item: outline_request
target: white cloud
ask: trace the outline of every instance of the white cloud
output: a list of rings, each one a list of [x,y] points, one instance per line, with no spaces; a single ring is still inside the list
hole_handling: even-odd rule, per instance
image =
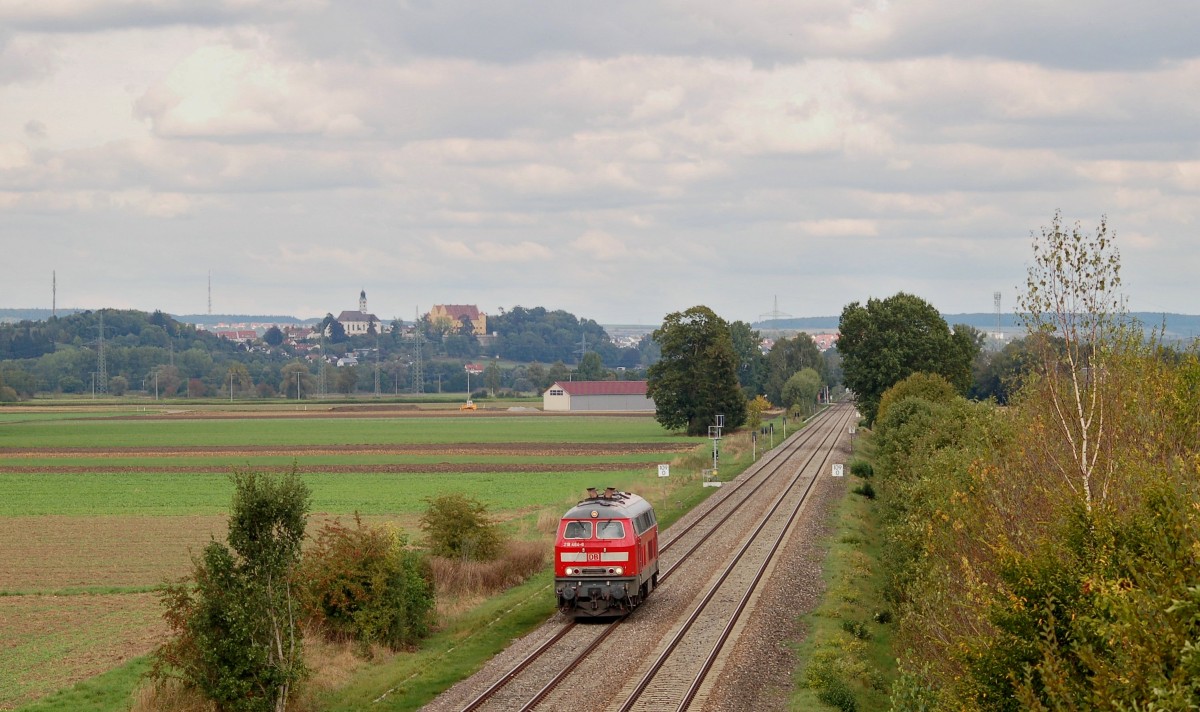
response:
[[[878,226],[875,221],[860,219],[827,219],[823,220],[803,221],[795,224],[795,228],[806,234],[819,237],[848,237],[875,236],[879,234]]]
[[[589,230],[573,241],[572,246],[594,259],[608,261],[623,258],[629,255],[629,251],[624,241],[605,232],[597,230]]]
[[[339,110],[340,98],[320,84],[321,68],[282,62],[271,54],[264,41],[242,48],[227,44],[201,47],[175,66],[163,80],[153,86],[135,104],[136,115],[151,122],[157,134],[167,137],[205,137],[274,134],[310,134],[329,133],[336,136],[351,136],[363,130],[362,121],[351,112]]]
[[[490,263],[531,263],[552,259],[552,253],[546,246],[530,241],[523,241],[513,244],[505,244],[488,241],[484,241],[468,244],[462,241],[433,237],[432,243],[436,250],[446,257],[455,260]]]
[[[175,218],[191,212],[193,205],[193,200],[185,195],[177,193],[153,193],[142,190],[117,191],[111,195],[114,206],[157,218]]]

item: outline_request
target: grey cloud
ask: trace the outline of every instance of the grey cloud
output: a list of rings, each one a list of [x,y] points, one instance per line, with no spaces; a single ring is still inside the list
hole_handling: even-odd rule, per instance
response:
[[[172,25],[221,26],[249,20],[267,21],[289,17],[307,5],[303,0],[262,0],[255,2],[244,2],[233,0],[207,0],[200,2],[189,0],[159,0],[152,2],[133,0],[57,0],[53,2],[32,2],[0,6],[0,22],[15,30],[49,33],[85,33],[129,29],[146,29]]]
[[[1195,38],[1200,32],[1200,7],[1190,0],[1138,4],[1118,0],[1046,2],[1042,0],[984,0],[962,3],[923,0],[891,3],[869,0],[816,3],[721,2],[653,3],[624,0],[603,3],[521,2],[509,0],[481,3],[464,0],[406,2],[400,12],[376,2],[338,2],[321,13],[298,14],[294,37],[310,50],[339,55],[466,58],[491,63],[520,63],[548,56],[608,58],[630,54],[728,58],[745,57],[767,66],[818,57],[859,57],[885,59],[944,55],[1000,57],[1077,68],[1144,68],[1171,59],[1197,56]]]
[[[43,79],[52,73],[56,65],[56,55],[47,43],[19,35],[0,26],[0,88],[5,85]]]
[[[1200,6],[1190,0],[1166,0],[1150,3],[1132,3],[1121,0],[1099,0],[1046,2],[1042,0],[981,0],[976,2],[950,3],[937,0],[922,0],[892,5],[896,25],[892,38],[870,54],[879,57],[954,55],[959,56],[987,56],[1091,71],[1122,68],[1139,69],[1154,67],[1167,60],[1196,57],[1200,50],[1195,38],[1200,35]]]

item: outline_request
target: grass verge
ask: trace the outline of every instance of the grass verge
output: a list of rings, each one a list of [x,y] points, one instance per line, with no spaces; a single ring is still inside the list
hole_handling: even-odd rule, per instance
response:
[[[889,709],[889,690],[896,673],[892,643],[895,627],[892,613],[883,597],[884,573],[880,562],[883,546],[875,501],[865,496],[849,491],[838,507],[824,567],[825,596],[816,610],[802,619],[808,634],[796,648],[795,687],[790,706],[794,710],[839,710],[846,712]],[[860,437],[855,458],[870,460],[870,442]],[[859,489],[870,482],[859,479]]]

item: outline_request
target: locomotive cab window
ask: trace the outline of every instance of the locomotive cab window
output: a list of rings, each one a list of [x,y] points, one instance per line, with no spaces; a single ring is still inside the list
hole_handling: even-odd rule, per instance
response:
[[[624,522],[613,520],[601,522],[598,529],[597,538],[602,539],[623,539],[625,536]]]
[[[564,533],[564,539],[587,539],[592,537],[592,522],[588,521],[572,520],[567,523]]]

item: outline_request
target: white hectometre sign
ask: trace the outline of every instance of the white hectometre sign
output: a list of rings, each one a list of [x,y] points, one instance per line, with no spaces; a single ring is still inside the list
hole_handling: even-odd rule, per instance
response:
[[[660,464],[657,466],[658,470],[658,477],[669,477],[669,464]]]
[[[844,464],[833,464],[832,472],[832,476],[837,477],[844,477]]]

